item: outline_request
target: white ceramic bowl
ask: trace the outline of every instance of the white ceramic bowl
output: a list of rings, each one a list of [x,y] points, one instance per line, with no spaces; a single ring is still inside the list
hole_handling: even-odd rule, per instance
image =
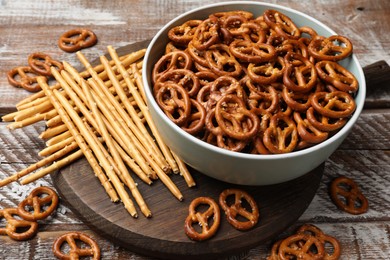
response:
[[[209,144],[192,136],[170,121],[155,101],[152,92],[151,72],[156,61],[162,56],[168,40],[167,34],[169,29],[191,19],[205,19],[211,14],[216,12],[236,10],[243,10],[252,12],[256,16],[261,15],[266,9],[274,9],[280,11],[292,19],[297,26],[309,26],[315,29],[319,35],[329,36],[336,34],[332,29],[313,18],[303,13],[280,5],[258,2],[234,1],[208,5],[182,14],[168,23],[155,35],[147,49],[144,60],[143,77],[148,104],[152,117],[165,143],[187,164],[200,172],[214,178],[230,183],[246,185],[266,185],[279,183],[291,180],[307,173],[314,169],[326,160],[338,147],[346,137],[357,120],[363,108],[366,90],[365,80],[362,68],[354,54],[340,63],[354,74],[359,82],[359,89],[355,98],[357,109],[344,127],[334,135],[321,143],[306,149],[285,154],[261,155],[256,155],[229,151]]]

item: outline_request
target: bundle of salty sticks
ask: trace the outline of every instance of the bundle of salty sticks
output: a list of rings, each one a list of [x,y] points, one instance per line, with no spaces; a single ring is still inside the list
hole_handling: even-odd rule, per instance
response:
[[[120,57],[112,46],[107,46],[110,59],[105,56],[101,56],[99,65],[92,65],[81,52],[77,52],[77,57],[85,68],[81,73],[64,60],[63,64],[64,69],[60,71],[52,66],[51,71],[55,82],[49,86],[47,80],[43,77],[38,77],[38,83],[42,90],[24,99],[16,105],[17,111],[3,116],[2,121],[10,122],[6,127],[13,129],[24,127],[42,121],[46,123],[46,128],[39,136],[46,141],[46,147],[38,153],[43,159],[12,175],[0,181],[0,187],[16,181],[23,185],[30,183],[67,165],[84,156],[92,168],[95,175],[99,180],[113,203],[121,201],[128,212],[134,217],[138,216],[136,204],[146,217],[151,217],[152,213],[137,186],[135,177],[150,185],[155,181],[160,180],[178,200],[183,200],[183,195],[169,176],[171,172],[182,174],[189,188],[196,185],[185,164],[164,144],[151,118],[146,103],[141,76],[141,71],[145,49],[138,50]]]

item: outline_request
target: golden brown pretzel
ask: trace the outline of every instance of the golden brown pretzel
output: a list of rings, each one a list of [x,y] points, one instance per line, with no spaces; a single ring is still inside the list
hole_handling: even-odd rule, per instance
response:
[[[335,62],[329,61],[321,61],[317,62],[315,66],[319,77],[325,81],[331,84],[339,90],[346,92],[356,92],[358,89],[358,82],[354,75],[342,66]]]
[[[250,194],[245,191],[240,189],[235,189],[233,188],[222,191],[219,197],[219,203],[225,212],[228,222],[234,227],[239,230],[246,230],[250,229],[255,226],[258,222],[259,218],[259,209],[257,204],[254,198]],[[243,205],[243,199],[250,205],[250,209],[246,209]],[[234,201],[231,205],[228,201],[230,195],[234,195]],[[246,219],[246,221],[242,221],[238,218],[240,216]]]
[[[69,232],[62,235],[55,240],[52,248],[54,255],[60,259],[79,259],[80,257],[84,257],[89,256],[93,258],[93,260],[99,260],[101,256],[99,245],[91,238],[87,235],[83,233],[79,232]],[[64,244],[68,244],[69,248],[70,248],[68,253],[63,252],[62,248]],[[79,246],[80,241],[84,243],[87,246]]]
[[[280,259],[297,259],[316,260],[316,259],[320,260],[324,258],[325,253],[325,249],[323,243],[317,238],[313,236],[305,234],[294,234],[284,239],[281,243],[279,247],[279,255]],[[314,252],[310,249],[315,248]]]
[[[51,69],[50,69],[52,66],[57,68],[58,70],[62,70],[64,65],[60,62],[56,60],[52,59],[50,55],[40,52],[35,52],[37,53],[32,53],[28,58],[28,63],[29,65],[35,73],[45,76],[52,76]]]
[[[210,238],[215,235],[219,227],[220,223],[220,210],[218,205],[212,198],[208,197],[198,197],[192,201],[189,207],[189,214],[185,220],[184,229],[187,236],[193,240],[198,241],[202,241]],[[197,223],[200,225],[202,231],[198,232],[193,226]],[[204,211],[199,211],[200,205],[206,205],[208,208]],[[210,226],[211,220],[212,222]]]
[[[298,53],[288,52],[284,57],[286,68],[283,75],[283,84],[291,90],[298,92],[309,92],[317,83],[317,72],[315,66],[306,58]]]
[[[304,224],[298,229],[296,233],[299,234],[308,234],[313,236],[320,240],[323,243],[325,250],[324,260],[338,260],[341,254],[341,246],[338,240],[335,238],[331,236],[324,233],[321,229],[314,225],[310,224]],[[328,246],[325,245],[330,245],[330,251]]]
[[[247,140],[255,136],[259,129],[260,125],[260,121],[257,115],[250,111],[246,109],[245,105],[243,100],[236,96],[231,94],[228,94],[221,97],[221,99],[217,102],[215,112],[215,117],[217,122],[219,126],[226,135],[235,139],[243,141]]]
[[[192,64],[192,60],[189,55],[186,52],[179,50],[171,52],[170,52],[161,57],[155,65],[152,72],[152,76],[153,82],[156,82],[161,75],[170,70],[179,69],[191,69]]]
[[[182,24],[177,26],[170,29],[168,33],[168,37],[173,41],[180,44],[185,44],[191,41],[192,40],[195,33],[195,31],[199,24],[202,23],[202,20],[189,20]]]
[[[312,125],[308,119],[304,118],[302,118],[301,114],[298,112],[294,112],[293,117],[297,125],[297,129],[298,133],[302,140],[312,144],[319,143],[327,139],[328,137],[328,132],[325,132],[321,131]]]
[[[270,122],[269,126],[264,133],[263,142],[267,149],[273,153],[287,153],[293,151],[297,145],[298,141],[298,134],[297,130],[296,125],[292,119],[288,116],[281,113],[279,113],[272,116]]]
[[[31,67],[27,66],[19,66],[21,67],[16,67],[8,71],[7,76],[8,81],[12,86],[16,87],[20,87],[30,92],[37,92],[41,90],[41,88],[37,82],[38,75],[33,71]]]
[[[91,47],[97,43],[97,37],[94,32],[88,29],[82,28],[76,28],[78,29],[73,29],[66,32],[61,35],[58,41],[58,44],[59,48],[67,52],[75,52],[85,48]]]
[[[336,205],[339,208],[351,214],[356,214],[354,215],[361,214],[367,212],[369,206],[367,198],[364,195],[360,190],[357,184],[351,179],[344,176],[340,176],[332,181],[330,188],[330,195],[332,200]]]
[[[208,62],[208,66],[211,70],[211,71],[220,76],[227,76],[236,77],[240,75],[242,71],[242,67],[235,57],[231,52],[228,45],[224,44],[214,44],[208,48],[205,52],[205,58]]]
[[[282,78],[285,68],[285,63],[283,58],[279,56],[278,55],[275,59],[275,60],[267,62],[261,63],[255,64],[257,63],[251,63],[248,65],[247,72],[248,76],[254,81],[261,84],[270,84],[277,81],[278,79]]]
[[[38,229],[38,223],[35,221],[30,221],[23,219],[19,216],[17,208],[7,208],[0,210],[0,218],[5,218],[6,222],[5,228],[0,228],[0,235],[7,235],[12,239],[20,241],[29,239],[37,233]]]
[[[300,37],[300,31],[299,29],[288,16],[285,15],[278,11],[274,10],[266,10],[263,15],[264,19],[264,20],[267,24],[269,26],[274,30],[280,35],[286,39],[290,38],[297,39]]]
[[[19,203],[18,207],[18,211],[19,215],[25,219],[30,221],[34,221],[41,220],[47,217],[54,212],[58,205],[59,200],[58,196],[54,190],[48,187],[42,187],[38,187],[31,191],[31,192],[23,201]],[[32,212],[28,209],[32,208]]]
[[[347,57],[351,54],[353,50],[353,46],[349,39],[343,36],[337,35],[333,35],[327,38],[323,37],[316,37],[312,40],[308,46],[308,50],[311,56],[318,60],[339,61]]]
[[[207,49],[214,44],[218,42],[219,38],[219,33],[218,35],[220,25],[217,18],[213,16],[210,16],[209,18],[205,20],[200,23],[196,29],[192,41],[191,39],[192,44],[197,50],[202,51]]]
[[[349,116],[355,111],[356,105],[353,97],[346,92],[338,91],[329,93],[327,92],[317,92],[312,95],[311,100],[312,107],[319,113],[324,116],[332,118],[344,118]]]
[[[191,110],[191,103],[190,98],[186,90],[181,86],[175,83],[169,82],[165,82],[167,83],[161,85],[157,92],[156,96],[156,100],[159,106],[170,119],[176,124],[180,126],[186,123],[190,116]]]
[[[264,62],[269,61],[274,59],[276,55],[276,51],[273,46],[265,43],[254,43],[249,40],[245,40],[237,39],[232,42],[229,46],[230,52],[237,58],[244,61],[254,63]]]

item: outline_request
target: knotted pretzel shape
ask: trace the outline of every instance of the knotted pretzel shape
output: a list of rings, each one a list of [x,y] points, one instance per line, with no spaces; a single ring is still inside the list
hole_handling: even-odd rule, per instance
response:
[[[250,194],[245,191],[240,189],[235,189],[233,188],[222,191],[219,197],[219,203],[225,212],[228,222],[234,227],[239,230],[246,230],[250,229],[255,226],[258,222],[259,218],[259,211],[258,206],[254,198]],[[232,204],[228,204],[228,196],[234,196],[234,201]],[[244,201],[250,205],[250,209],[244,208]],[[243,217],[246,221],[240,221],[239,216]]]
[[[297,145],[298,141],[298,134],[295,122],[286,114],[278,113],[271,117],[270,126],[265,130],[263,140],[264,144],[268,150],[273,153],[278,154],[290,152],[294,150]]]
[[[156,100],[158,104],[169,118],[176,124],[180,126],[186,123],[189,118],[191,111],[191,103],[190,98],[186,90],[181,86],[175,83],[167,82],[161,86],[157,92],[156,96]]]
[[[349,39],[343,36],[339,35],[333,35],[327,38],[323,37],[314,37],[308,46],[308,51],[315,59],[320,60],[335,61],[339,61],[347,57],[351,54],[353,50],[353,46]]]
[[[297,39],[300,37],[300,32],[299,28],[295,25],[289,17],[275,10],[266,10],[263,15],[264,16],[264,20],[267,24],[269,26],[274,30],[280,35],[284,37],[286,39],[290,38]]]
[[[279,247],[279,255],[280,259],[299,259],[314,260],[318,259],[319,260],[324,259],[325,253],[325,249],[323,243],[317,238],[313,236],[305,234],[295,234],[290,236],[282,241]]]
[[[70,53],[78,51],[82,49],[90,47],[96,44],[97,42],[97,38],[94,32],[88,29],[83,28],[79,28],[77,29],[73,29],[68,31],[61,35],[58,41],[59,48],[60,48],[65,51]]]
[[[260,125],[260,121],[257,115],[250,111],[246,109],[245,105],[243,100],[234,95],[229,94],[225,95],[217,102],[215,112],[215,117],[218,124],[224,133],[228,136],[238,140],[244,141],[249,139],[255,136],[259,129]]]
[[[189,214],[186,219],[184,227],[186,235],[193,240],[198,241],[202,241],[210,238],[215,235],[219,227],[220,223],[220,210],[218,205],[212,198],[206,197],[198,197],[192,201],[189,207]],[[198,207],[201,205],[205,205],[209,208],[202,212],[198,211]],[[199,232],[195,229],[193,225],[197,223],[201,226],[201,232]],[[212,218],[212,223],[213,224],[209,225],[210,218]]]
[[[85,234],[80,232],[70,232],[62,235],[56,239],[54,243],[52,248],[54,255],[61,259],[78,259],[81,257],[85,257],[89,256],[93,258],[93,260],[99,260],[101,256],[100,248],[96,242],[91,238]],[[65,253],[62,249],[64,246],[64,244],[68,244],[69,248],[69,252]],[[78,242],[79,241],[83,242],[87,247],[79,247]]]
[[[20,87],[30,92],[37,92],[41,90],[41,87],[37,83],[37,79],[39,76],[33,70],[30,66],[22,66],[11,69],[7,74],[7,77],[8,81],[12,86],[16,87]]]
[[[168,35],[169,39],[177,43],[182,44],[187,44],[193,39],[197,26],[202,23],[202,20],[189,20],[180,25],[176,26],[169,30]]]
[[[34,221],[29,221],[21,218],[18,212],[17,208],[8,208],[0,210],[0,218],[5,218],[6,222],[5,228],[0,228],[0,235],[7,235],[14,240],[21,241],[29,239],[37,233],[38,229],[38,223]]]
[[[320,229],[316,226],[311,224],[304,224],[298,229],[296,233],[299,234],[308,234],[315,237],[319,240],[321,241],[324,246],[325,250],[324,260],[338,260],[341,254],[341,247],[339,241],[335,238],[331,236],[326,234]],[[330,251],[329,249],[326,245],[326,244],[330,245]]]
[[[319,113],[324,116],[332,118],[344,118],[349,116],[355,111],[356,105],[354,100],[352,96],[345,92],[339,91],[329,92],[317,92],[312,95],[311,100],[312,107]]]
[[[357,215],[367,212],[368,208],[368,200],[361,191],[356,183],[352,179],[342,176],[333,180],[330,187],[330,192],[331,198],[337,207],[351,214]]]
[[[54,212],[58,205],[59,200],[58,196],[54,190],[48,187],[38,187],[31,191],[31,192],[18,206],[18,211],[19,215],[25,219],[30,221],[34,221],[41,220],[47,217]],[[32,213],[29,208],[33,209]]]
[[[56,68],[60,71],[64,68],[62,63],[58,61],[53,59],[50,55],[40,52],[35,52],[37,53],[32,53],[28,58],[28,63],[29,65],[35,73],[45,76],[52,76],[51,69],[52,66]]]
[[[192,60],[190,56],[186,52],[179,50],[171,52],[170,52],[161,57],[157,62],[154,67],[152,72],[152,76],[153,82],[156,82],[161,75],[168,71],[176,69],[191,69],[192,64]]]
[[[346,92],[350,92],[355,93],[358,89],[358,82],[354,75],[336,62],[328,61],[321,61],[317,62],[315,66],[319,77],[325,81],[331,84],[339,90]]]

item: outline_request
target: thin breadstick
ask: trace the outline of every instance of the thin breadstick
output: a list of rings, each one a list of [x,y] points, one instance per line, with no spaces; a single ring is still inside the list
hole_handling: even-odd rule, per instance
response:
[[[41,113],[49,110],[53,108],[53,107],[50,101],[48,100],[45,101],[33,107],[28,108],[19,112],[14,118],[15,121],[19,121],[38,113]]]
[[[131,129],[127,132],[135,144],[139,151],[149,146],[155,145],[154,143],[150,143],[143,133],[140,130],[129,115],[123,108],[121,105],[105,87],[103,82],[96,73],[92,70],[92,66],[81,52],[76,52],[77,56],[83,65],[91,72],[92,78],[87,80],[93,80],[96,82],[94,90],[102,97],[103,95],[104,97],[105,104],[112,107],[111,109],[113,113],[118,114],[114,117],[122,120],[118,121],[123,125],[124,130]],[[165,162],[160,160],[160,159],[156,154],[151,151],[155,150],[153,148],[148,155],[144,156],[147,161],[149,156],[158,163],[160,167],[164,169],[167,166]],[[115,81],[115,77],[110,79]],[[106,72],[111,76],[113,75]],[[124,125],[121,123],[125,123]]]
[[[113,82],[113,86],[115,87],[116,91],[122,102],[122,103],[131,117],[135,125],[133,126],[138,128],[147,144],[148,147],[153,150],[153,157],[159,164],[162,169],[166,172],[170,171],[170,168],[162,154],[160,150],[152,138],[145,126],[140,119],[133,105],[129,102],[127,97],[125,93],[119,83],[115,81],[113,69],[109,65],[107,58],[106,59],[103,55],[100,59],[106,70],[109,77]],[[125,70],[121,65],[118,57],[116,57],[118,63],[116,68]]]
[[[0,181],[0,187],[1,187],[10,183],[16,181],[30,173],[42,167],[47,165],[60,158],[61,158],[70,152],[78,148],[78,146],[76,142],[72,142],[72,143],[68,145],[64,148],[49,156],[37,162],[22,170],[17,173],[6,178]]]
[[[38,155],[43,157],[48,156],[54,153],[59,150],[60,150],[74,141],[74,140],[73,136],[70,137],[60,142],[53,145],[47,147],[42,150],[38,153]]]
[[[46,117],[47,113],[40,114],[40,113],[35,115],[24,119],[20,121],[13,122],[7,125],[7,128],[12,130],[15,129],[24,127],[35,123],[44,120]]]
[[[57,71],[53,69],[53,75],[63,88],[68,94],[70,98],[80,110],[95,129],[95,130],[99,131],[97,124],[94,119],[85,105],[87,102],[86,98],[84,94],[80,89],[79,85],[71,78],[68,72],[62,70],[61,74]],[[134,161],[127,158],[122,154],[123,158],[129,167],[144,181],[149,184],[151,183],[151,180],[146,176],[147,172],[151,170],[144,160],[137,157],[136,162],[140,162],[144,164],[143,170]],[[121,146],[127,148],[125,149],[132,147],[132,144],[126,145],[124,141],[123,143],[120,135],[115,132],[110,124],[106,124],[109,131],[114,137],[119,144],[117,146]],[[82,77],[80,82],[84,81]],[[76,92],[80,94],[78,96]],[[143,171],[145,168],[146,172]]]
[[[97,103],[99,108],[103,113],[107,119],[111,122],[114,131],[119,138],[118,143],[122,142],[126,146],[120,145],[123,147],[128,148],[126,151],[133,158],[149,177],[155,179],[155,175],[153,171],[148,164],[154,160],[150,158],[148,153],[143,147],[138,140],[131,131],[127,131],[127,126],[118,114],[114,107],[111,106],[105,98],[105,96],[102,92],[101,94],[95,94],[95,99]],[[93,88],[96,93],[100,90],[97,84],[92,78],[88,79],[89,85]]]
[[[84,155],[82,151],[83,150],[78,150],[73,153],[62,159],[57,161],[55,161],[50,165],[40,170],[30,174],[20,181],[21,184],[24,185],[28,184],[37,180],[45,176],[46,175],[51,173],[62,168],[67,165],[75,161],[80,158]],[[111,200],[115,202],[119,200],[115,193],[110,195]],[[113,189],[111,191],[115,192]]]
[[[144,117],[160,148],[171,168],[174,173],[179,172],[178,166],[165,142],[162,139],[152,119],[148,108],[146,104],[141,96],[137,90],[137,88],[130,79],[129,81],[127,70],[126,72],[119,66],[120,72],[124,74],[124,78],[127,84],[129,89],[137,103],[139,107],[143,113]],[[136,79],[140,77],[137,70],[133,70]],[[142,82],[137,82],[138,86],[138,90],[143,88]],[[115,57],[113,50],[109,47],[109,48]]]
[[[92,112],[104,139],[107,146],[114,160],[118,166],[121,172],[125,182],[129,188],[132,194],[144,215],[147,217],[151,217],[152,215],[150,210],[146,204],[143,198],[138,189],[136,184],[129,174],[127,169],[118,151],[115,146],[114,142],[108,131],[104,122],[103,121],[101,113],[98,109],[93,96],[90,90],[85,81],[82,81],[82,86],[84,93],[87,98],[89,104],[92,109]]]
[[[47,141],[46,140],[46,144],[47,146],[51,146],[56,144],[68,138],[73,135],[69,132],[71,131],[67,131],[65,132],[54,137],[53,137]]]
[[[186,164],[173,152],[171,150],[171,152],[177,163],[179,167],[180,171],[180,176],[181,174],[184,178],[186,182],[188,187],[192,187],[197,185],[196,184],[191,174],[188,169]]]
[[[82,137],[86,140],[90,148],[98,159],[118,194],[125,207],[132,217],[138,217],[136,209],[131,199],[128,194],[125,190],[123,184],[115,173],[107,159],[99,148],[97,144],[91,135],[94,134],[89,132],[80,118],[78,114],[74,112],[73,107],[69,104],[68,100],[61,95],[57,90],[53,90],[54,95],[69,116],[71,121],[77,128],[80,132]],[[67,119],[63,119],[64,122],[68,122]],[[73,128],[69,124],[69,129]]]
[[[101,73],[104,69],[105,68],[101,65],[103,64],[99,64],[97,65],[93,68],[97,73]],[[79,73],[81,77],[86,78],[90,77],[90,75],[88,71],[86,70],[84,71],[83,71]],[[129,55],[131,54],[127,54],[125,55],[120,57],[121,60],[123,60]],[[111,62],[111,66],[113,63],[114,62]]]
[[[47,96],[43,90],[40,90],[40,91],[33,94],[18,102],[16,105],[17,108],[22,105],[34,101],[34,100],[39,98]],[[58,84],[54,84],[56,85],[50,86],[50,89],[59,89],[60,87],[60,85]]]
[[[139,93],[140,93],[145,104],[147,103],[147,101],[145,92],[143,84],[142,77],[141,73],[138,67],[133,64],[132,64],[130,68],[131,68],[132,75],[134,76],[134,81],[136,86],[138,86]]]
[[[62,124],[57,126],[49,128],[42,132],[41,133],[39,136],[41,139],[48,139],[52,137],[56,136],[62,133],[63,133],[68,130],[68,129],[65,124]]]
[[[161,168],[156,163],[151,157],[147,156],[147,151],[145,151],[143,147],[139,147],[138,151],[142,153],[159,178],[171,192],[174,196],[180,200],[182,200],[183,197],[180,191],[172,181]],[[123,129],[123,125],[119,124],[115,118],[110,112],[115,112],[105,106],[101,106],[99,105],[99,101],[100,97],[96,95],[96,100],[100,109],[102,110],[103,114],[105,113],[110,113],[106,117],[108,117],[112,118],[110,119],[111,123],[116,124],[115,130],[116,130],[120,131],[120,135],[124,137],[126,140],[125,144],[130,145],[133,141],[126,131]],[[97,84],[91,77],[88,81],[93,88],[97,88],[96,84]]]
[[[98,162],[94,156],[91,150],[86,143],[83,137],[73,123],[69,117],[69,116],[58,100],[54,94],[55,89],[51,90],[44,79],[38,76],[38,83],[45,92],[48,97],[57,111],[60,115],[63,121],[67,126],[82,152],[92,168],[96,176],[100,181],[102,185],[111,199],[111,200],[115,202],[119,200],[117,192],[113,188],[110,181],[107,178],[105,174],[102,170]]]
[[[9,122],[14,121],[14,117],[20,112],[18,111],[14,111],[16,112],[12,112],[5,115],[1,118],[3,122]]]
[[[34,100],[28,103],[26,103],[15,107],[19,110],[17,111],[21,111],[31,107],[33,107],[46,101],[49,101],[50,102],[47,96],[43,96],[45,97],[41,97]]]

